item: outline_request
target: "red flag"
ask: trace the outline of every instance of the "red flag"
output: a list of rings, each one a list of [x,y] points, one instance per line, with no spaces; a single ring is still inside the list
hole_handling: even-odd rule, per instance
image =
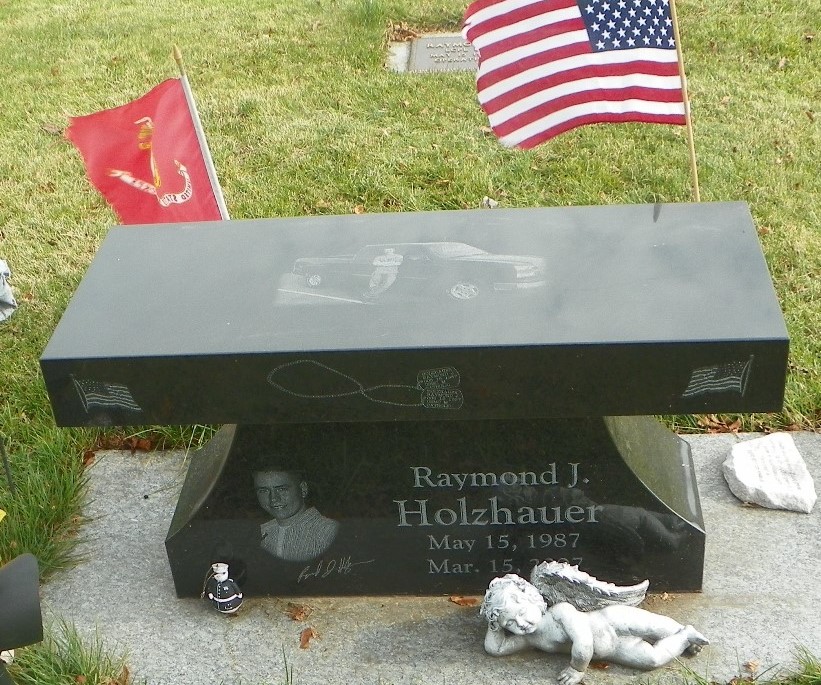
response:
[[[172,78],[160,84],[144,96],[125,105],[85,116],[72,118],[65,134],[82,153],[89,178],[112,206],[123,224],[160,223],[218,220],[222,219],[218,201],[198,139],[194,122],[180,78]]]
[[[682,86],[668,0],[476,0],[465,12],[463,36],[473,44],[479,55],[477,83],[479,101],[490,120],[491,127],[504,145],[531,148],[572,128],[588,124],[627,121],[685,125]]]

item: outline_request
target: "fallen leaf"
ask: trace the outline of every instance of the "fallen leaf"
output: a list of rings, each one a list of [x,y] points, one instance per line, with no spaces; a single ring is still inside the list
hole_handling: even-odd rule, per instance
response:
[[[760,666],[759,660],[752,659],[743,664],[743,668],[749,673],[753,673],[757,672]]]
[[[353,213],[359,215],[366,213],[365,207],[363,205],[359,204],[360,205],[356,205],[353,209]]]
[[[805,113],[808,118],[811,122],[815,122],[815,117],[814,112],[810,110],[806,110]]]
[[[52,124],[42,124],[42,130],[47,133],[51,135],[62,135],[62,130],[59,126]]]
[[[778,63],[778,69],[783,70],[785,67],[788,61],[786,57],[781,57]]]
[[[300,649],[307,649],[309,646],[310,640],[319,636],[314,629],[309,627],[303,630],[300,635]]]
[[[83,467],[87,467],[93,463],[97,454],[91,450],[86,450],[83,454],[82,461]]]
[[[605,670],[609,668],[610,664],[606,662],[600,661],[591,661],[588,667],[597,670]]]
[[[708,414],[699,417],[697,423],[709,433],[726,433],[737,432],[741,426],[740,420],[736,427],[736,421],[730,423],[714,414]]]
[[[404,22],[392,22],[389,29],[389,40],[396,42],[407,42],[419,37],[420,33],[410,27]]]
[[[151,440],[147,438],[138,438],[134,436],[123,439],[121,449],[127,449],[131,451],[132,455],[138,451],[147,452],[152,450],[153,444]]]
[[[289,602],[286,607],[286,613],[293,621],[305,621],[309,615],[310,616],[312,612],[312,608],[307,605]]]
[[[815,35],[816,34],[808,33],[803,36],[803,37],[805,41],[810,42],[814,39]]]
[[[124,665],[122,670],[118,677],[113,679],[111,678],[106,679],[101,685],[129,685],[130,678],[130,674],[129,669]]]
[[[83,684],[87,682],[87,677],[84,675],[76,675],[74,679],[76,683]]]
[[[491,127],[487,126],[480,126],[479,130],[484,134],[488,135],[493,133],[493,131]]]
[[[454,595],[449,597],[449,601],[460,606],[466,606],[470,607],[475,606],[479,604],[479,599],[474,597],[470,597],[458,596]]]
[[[718,420],[717,416],[713,414],[708,414],[700,417],[698,420],[698,424],[702,427],[708,429],[708,432],[721,432],[720,429],[723,428],[724,424]]]

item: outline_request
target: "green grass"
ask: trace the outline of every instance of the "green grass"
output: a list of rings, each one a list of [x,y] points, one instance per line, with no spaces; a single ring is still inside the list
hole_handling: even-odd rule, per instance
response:
[[[89,639],[81,637],[71,625],[62,623],[46,634],[42,643],[16,651],[14,662],[9,666],[9,671],[17,685],[128,685],[130,681],[125,657],[113,654],[98,634]]]
[[[759,672],[757,664],[749,664],[739,665],[739,675],[730,680],[726,685],[821,685],[821,661],[801,646],[795,649],[795,664],[787,669],[773,666]],[[688,666],[682,661],[678,660],[679,673],[682,685],[718,685],[715,681],[711,680]],[[653,683],[652,677],[647,683]]]
[[[796,650],[796,655],[799,667],[784,678],[784,685],[821,685],[821,661],[804,648],[800,648]]]
[[[422,29],[458,30],[465,2],[453,0],[238,0],[215,2],[186,0],[113,2],[30,0],[0,3],[3,108],[0,117],[0,254],[9,263],[20,309],[0,327],[0,433],[5,437],[18,492],[15,498],[0,479],[0,504],[9,514],[0,528],[0,564],[27,550],[37,555],[45,574],[71,564],[83,486],[83,453],[101,439],[99,431],[55,428],[37,361],[61,314],[115,216],[87,182],[78,152],[60,135],[68,117],[122,104],[177,73],[170,55],[174,43],[181,47],[231,215],[235,219],[302,215],[474,208],[486,194],[508,207],[690,201],[691,196],[684,130],[676,127],[628,125],[584,127],[528,152],[503,149],[486,130],[487,120],[477,105],[472,74],[394,74],[382,68],[391,23]],[[799,0],[772,3],[764,0],[680,0],[678,10],[691,98],[703,201],[746,200],[751,207],[792,339],[785,408],[779,414],[719,417],[727,425],[740,417],[745,430],[821,427],[821,219],[818,151],[821,147],[818,75],[821,71],[816,4]],[[143,434],[156,445],[198,445],[211,434],[209,427],[147,428]],[[679,430],[704,430],[697,417],[666,417]],[[705,301],[704,311],[721,311],[721,301]]]

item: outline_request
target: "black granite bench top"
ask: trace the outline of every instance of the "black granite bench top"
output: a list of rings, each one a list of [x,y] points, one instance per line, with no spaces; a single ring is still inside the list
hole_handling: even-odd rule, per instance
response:
[[[60,424],[381,420],[777,410],[782,402],[788,344],[786,329],[747,205],[733,202],[358,215],[119,227],[110,230],[40,360],[57,418]]]

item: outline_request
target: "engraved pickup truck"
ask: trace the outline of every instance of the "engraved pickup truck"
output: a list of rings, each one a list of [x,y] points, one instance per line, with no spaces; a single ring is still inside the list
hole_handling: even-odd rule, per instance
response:
[[[526,256],[494,254],[461,242],[421,242],[366,245],[355,254],[321,257],[307,257],[296,259],[292,272],[302,277],[310,288],[331,287],[340,288],[365,298],[376,298],[391,293],[401,296],[434,296],[438,294],[460,301],[471,300],[500,291],[517,291],[544,286],[544,259],[537,256]]]

